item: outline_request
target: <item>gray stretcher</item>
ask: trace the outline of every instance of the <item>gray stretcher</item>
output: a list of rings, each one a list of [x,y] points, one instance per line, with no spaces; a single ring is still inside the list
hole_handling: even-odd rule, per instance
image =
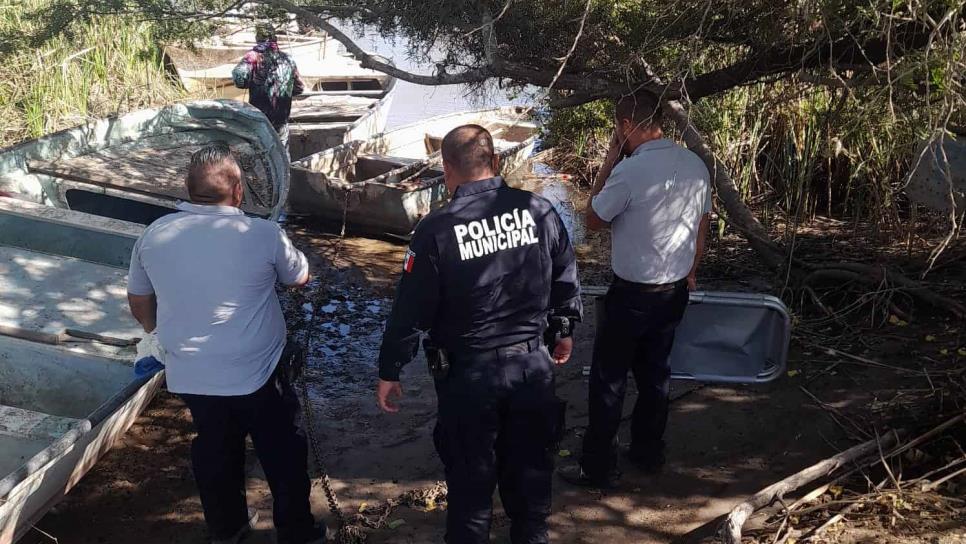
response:
[[[728,292],[697,292],[690,293],[690,302],[682,321],[677,329],[670,359],[673,379],[720,383],[763,383],[773,381],[785,372],[791,332],[791,320],[786,306],[776,297],[760,294]],[[597,296],[595,301],[598,326],[603,315],[603,296]]]

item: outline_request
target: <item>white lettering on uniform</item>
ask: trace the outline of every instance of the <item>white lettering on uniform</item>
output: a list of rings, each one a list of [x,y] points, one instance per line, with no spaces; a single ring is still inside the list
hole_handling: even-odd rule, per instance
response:
[[[468,230],[466,225],[459,224],[454,226],[454,230],[456,235],[458,244],[462,245],[464,237],[468,234]]]
[[[509,213],[504,213],[500,218],[501,227],[504,232],[511,232],[514,228],[513,215]]]
[[[535,222],[532,217],[532,216],[528,210],[523,210],[521,215],[522,217],[521,228],[525,228],[535,226]]]
[[[473,221],[468,224],[468,229],[471,236],[473,240],[480,240],[484,234],[482,226],[479,221]]]
[[[466,260],[474,258],[474,255],[472,249],[471,243],[457,243],[460,251],[461,260]]]
[[[465,224],[458,224],[453,227],[460,253],[461,260],[465,261],[502,251],[539,243],[539,239],[535,220],[529,210],[516,208],[512,211],[492,217],[492,225],[489,218],[469,222]]]

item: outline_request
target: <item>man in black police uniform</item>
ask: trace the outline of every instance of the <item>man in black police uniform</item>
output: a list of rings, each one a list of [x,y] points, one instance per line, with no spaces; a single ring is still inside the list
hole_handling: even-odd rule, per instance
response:
[[[400,369],[415,357],[421,331],[428,331],[433,346],[426,350],[436,381],[439,409],[434,441],[445,468],[448,491],[446,541],[452,544],[488,543],[494,490],[498,483],[504,507],[512,522],[511,541],[515,544],[548,543],[546,520],[550,512],[553,460],[562,424],[562,403],[555,397],[553,365],[566,363],[573,348],[569,325],[580,318],[582,311],[574,252],[563,224],[549,202],[531,193],[508,187],[500,176],[491,135],[481,126],[467,125],[452,130],[441,143],[446,185],[453,197],[449,203],[421,220],[413,237],[379,357],[378,403],[385,412],[398,412],[390,397],[403,395],[399,382]],[[549,316],[555,343],[551,356],[543,340]]]

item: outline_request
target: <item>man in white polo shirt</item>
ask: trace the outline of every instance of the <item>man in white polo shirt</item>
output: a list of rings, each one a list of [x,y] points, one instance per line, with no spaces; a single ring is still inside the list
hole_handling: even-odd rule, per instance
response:
[[[178,205],[179,212],[165,216],[149,226],[134,246],[129,273],[128,294],[132,313],[148,333],[155,330],[164,353],[168,390],[181,396],[190,409],[197,434],[192,445],[193,468],[212,542],[239,542],[255,521],[245,499],[245,438],[250,435],[274,497],[274,522],[280,543],[300,544],[322,540],[325,528],[316,526],[309,504],[310,482],[307,471],[307,444],[294,425],[297,405],[291,386],[277,370],[286,342],[286,326],[275,288],[276,281],[289,286],[304,286],[309,280],[308,262],[276,223],[246,216],[239,208],[242,201],[242,173],[227,144],[212,144],[194,153],[185,181],[191,202]]]
[[[633,373],[639,393],[632,415],[629,461],[645,471],[657,471],[665,461],[663,436],[667,420],[670,371],[668,359],[677,325],[682,319],[703,251],[711,207],[710,174],[699,156],[662,136],[660,101],[651,93],[641,92],[621,98],[616,105],[616,125],[609,152],[588,201],[586,223],[589,230],[611,229],[613,281],[605,298],[603,319],[596,335],[589,385],[589,425],[584,437],[580,465],[560,472],[565,479],[580,486],[615,487],[620,476],[617,466],[617,438],[629,370]]]

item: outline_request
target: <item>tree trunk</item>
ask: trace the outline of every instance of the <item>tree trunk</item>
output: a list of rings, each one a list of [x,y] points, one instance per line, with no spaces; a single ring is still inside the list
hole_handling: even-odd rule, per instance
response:
[[[787,257],[782,248],[772,241],[764,227],[742,200],[736,184],[730,175],[727,168],[714,154],[707,142],[691,121],[689,111],[679,101],[667,101],[667,110],[690,150],[697,154],[706,164],[712,177],[712,182],[716,190],[718,198],[724,207],[730,223],[745,237],[764,263],[777,271],[787,264]]]

